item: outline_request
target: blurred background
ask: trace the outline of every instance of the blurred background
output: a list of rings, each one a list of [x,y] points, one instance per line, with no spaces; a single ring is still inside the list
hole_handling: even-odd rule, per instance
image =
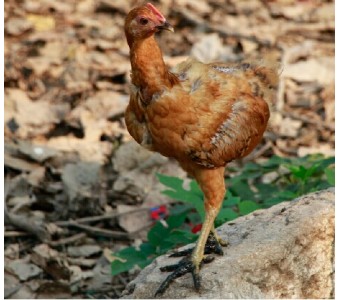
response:
[[[145,150],[133,142],[126,129],[123,116],[129,99],[129,51],[123,31],[124,19],[129,10],[142,1],[88,0],[9,0],[4,2],[5,36],[4,56],[5,116],[4,122],[5,136],[4,154],[5,160],[5,298],[118,298],[126,285],[139,271],[139,267],[132,267],[112,277],[110,265],[116,258],[111,254],[128,246],[139,245],[147,239],[147,232],[155,222],[168,214],[170,205],[174,200],[161,193],[164,188],[157,177],[157,173],[180,178],[189,183],[187,176],[179,167],[176,162]],[[281,62],[282,70],[276,103],[273,108],[270,127],[258,148],[242,161],[229,164],[237,171],[250,161],[261,163],[274,156],[286,158],[302,158],[310,154],[320,153],[327,157],[334,156],[334,88],[335,14],[334,1],[252,0],[163,0],[152,2],[175,28],[175,33],[164,32],[157,36],[167,64],[171,67],[193,55],[203,62],[220,61],[239,61],[250,58],[259,60],[268,55]]]

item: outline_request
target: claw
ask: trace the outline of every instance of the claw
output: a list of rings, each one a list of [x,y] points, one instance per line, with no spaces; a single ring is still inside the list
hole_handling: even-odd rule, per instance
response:
[[[190,248],[180,251],[175,252],[168,256],[171,257],[177,257],[188,256],[186,255],[191,254],[194,248]]]
[[[198,272],[199,272],[196,268],[192,271],[192,275],[195,289],[197,290],[195,291],[199,291],[201,284],[201,282],[200,277]]]
[[[194,270],[196,269],[193,263],[187,258],[183,258],[180,262],[174,265],[166,266],[159,269],[162,271],[173,271],[173,273],[168,276],[167,277],[156,291],[155,296],[163,294],[173,280],[187,273],[191,272],[193,275],[195,287],[196,287],[196,283],[199,282],[198,274],[194,276]]]
[[[199,270],[191,260],[191,259],[186,257],[176,264],[162,267],[159,269],[163,272],[174,272],[168,276],[163,282],[158,289],[155,294],[155,296],[163,294],[170,284],[175,279],[184,275],[185,274],[190,272],[192,275],[195,288],[198,292],[201,282],[199,274]],[[202,263],[207,264],[213,261],[214,257],[211,255],[205,255],[202,260],[199,267],[200,267]]]
[[[193,262],[189,255],[193,252],[194,248],[191,248],[176,252],[170,255],[170,257],[178,257],[185,256],[176,264],[166,266],[159,268],[163,272],[172,272],[162,283],[155,293],[155,297],[159,295],[163,294],[168,287],[175,279],[184,275],[185,274],[191,272],[193,280],[195,289],[199,291],[201,284],[201,282],[199,274],[199,270],[202,264],[206,264],[211,262],[214,260],[214,256],[210,255],[204,255],[202,259],[199,264]],[[225,246],[227,243],[222,240],[215,235],[214,232],[210,232],[205,247],[204,254],[213,254],[223,255],[223,251],[221,245]]]
[[[219,242],[216,238],[214,234],[212,233],[210,233],[208,237],[208,239],[205,246],[205,254],[209,254],[214,253],[219,255],[223,255],[223,253],[224,253],[220,243]]]

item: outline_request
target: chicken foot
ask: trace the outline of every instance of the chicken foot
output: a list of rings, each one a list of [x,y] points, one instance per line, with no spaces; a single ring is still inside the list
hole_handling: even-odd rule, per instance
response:
[[[163,272],[172,272],[162,283],[155,293],[155,297],[164,293],[173,280],[184,275],[185,274],[190,272],[192,275],[195,288],[198,290],[200,286],[200,279],[197,268],[196,263],[192,261],[191,257],[186,256],[176,264],[162,267],[159,269]],[[210,255],[204,255],[199,265],[210,263],[214,260],[214,257]]]
[[[163,272],[172,272],[163,282],[156,292],[155,296],[162,294],[166,290],[173,280],[187,273],[192,273],[195,288],[198,290],[200,286],[200,279],[197,272],[194,270],[196,269],[195,264],[191,261],[190,256],[195,248],[191,248],[173,253],[169,257],[185,257],[176,264],[166,266],[159,268]],[[221,246],[227,246],[228,243],[217,237],[214,229],[210,231],[204,250],[204,255],[199,267],[203,264],[207,264],[213,261],[215,257],[208,255],[213,253],[219,255],[223,255],[223,250]]]
[[[208,239],[205,245],[204,254],[210,254],[215,253],[213,254],[224,255],[222,247],[226,247],[229,243],[223,240],[224,239],[219,238],[214,229],[212,230],[211,230],[209,234]],[[186,256],[192,253],[194,249],[194,246],[193,248],[189,248],[184,250],[178,251],[168,256],[171,257],[181,257]]]

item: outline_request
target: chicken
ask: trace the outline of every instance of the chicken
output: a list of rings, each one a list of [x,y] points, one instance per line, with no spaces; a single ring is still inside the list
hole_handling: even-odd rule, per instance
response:
[[[226,192],[224,173],[226,164],[232,160],[244,157],[252,151],[261,140],[270,116],[270,105],[273,101],[278,80],[277,65],[271,62],[216,63],[204,64],[192,58],[178,65],[170,72],[163,60],[162,53],[154,37],[154,33],[164,30],[173,31],[173,27],[169,24],[164,16],[152,4],[148,3],[131,10],[126,18],[124,29],[130,50],[131,72],[131,92],[129,104],[126,110],[125,119],[128,131],[138,143],[149,150],[158,152],[167,157],[175,158],[184,170],[196,179],[204,194],[205,219],[195,248],[189,253],[185,251],[177,255],[186,255],[178,264],[162,268],[162,271],[173,271],[155,293],[161,295],[174,279],[188,272],[192,273],[195,287],[199,290],[200,284],[199,271],[203,263],[209,263],[213,258],[210,253],[223,254],[222,246],[226,246],[226,242],[219,238],[214,228],[214,221],[219,211]]]

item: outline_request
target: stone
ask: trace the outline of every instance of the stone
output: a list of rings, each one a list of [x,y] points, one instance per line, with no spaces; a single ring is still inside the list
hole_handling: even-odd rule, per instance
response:
[[[175,280],[161,297],[166,298],[262,298],[334,298],[334,245],[335,191],[333,187],[325,190],[303,196],[290,202],[284,202],[267,209],[259,210],[230,222],[224,224],[217,230],[221,237],[228,240],[230,244],[225,248],[223,256],[216,256],[215,260],[207,265],[203,265],[200,273],[202,281],[200,293],[195,292],[191,274],[187,274]],[[139,299],[144,298],[154,298],[154,293],[169,273],[163,273],[158,269],[163,266],[176,263],[179,258],[170,258],[167,254],[157,258],[147,267],[131,282],[127,286],[123,294],[123,298]]]

